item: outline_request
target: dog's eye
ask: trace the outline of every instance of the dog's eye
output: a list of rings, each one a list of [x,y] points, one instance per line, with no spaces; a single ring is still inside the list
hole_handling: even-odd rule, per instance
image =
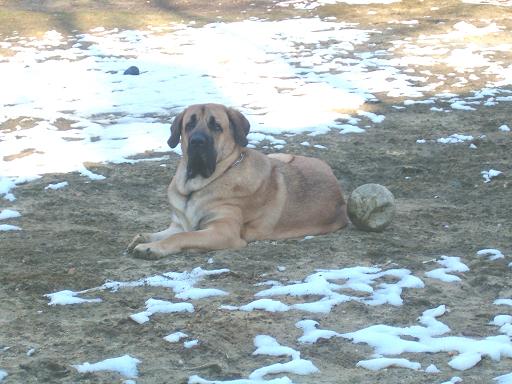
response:
[[[196,126],[197,122],[197,118],[195,114],[193,114],[188,122],[186,123],[185,128],[186,131],[190,131],[191,130]]]
[[[208,120],[208,125],[211,130],[217,132],[222,132],[222,127],[214,118],[210,118],[209,122]]]

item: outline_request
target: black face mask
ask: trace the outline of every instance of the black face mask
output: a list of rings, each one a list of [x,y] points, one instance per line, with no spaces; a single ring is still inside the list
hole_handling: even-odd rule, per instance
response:
[[[214,172],[216,168],[216,160],[217,154],[213,144],[213,138],[206,134],[199,133],[193,135],[190,137],[187,152],[188,157],[187,168],[187,179],[192,179],[199,175],[205,178],[210,177]]]

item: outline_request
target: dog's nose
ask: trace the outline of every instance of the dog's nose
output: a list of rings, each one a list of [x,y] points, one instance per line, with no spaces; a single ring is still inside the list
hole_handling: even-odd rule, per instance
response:
[[[189,145],[193,147],[199,147],[204,146],[207,142],[207,138],[205,134],[199,132],[192,135],[189,140]]]

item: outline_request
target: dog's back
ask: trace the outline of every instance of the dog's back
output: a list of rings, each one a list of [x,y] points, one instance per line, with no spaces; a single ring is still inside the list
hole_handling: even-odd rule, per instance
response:
[[[348,221],[346,206],[340,186],[330,167],[320,159],[291,155],[277,154],[269,156],[271,162],[283,176],[286,187],[286,201],[279,220],[274,229],[273,238],[285,238],[328,233],[339,229],[347,225]]]

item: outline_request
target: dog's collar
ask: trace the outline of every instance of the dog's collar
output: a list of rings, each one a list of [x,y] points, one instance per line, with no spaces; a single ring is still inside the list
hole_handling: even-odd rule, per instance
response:
[[[244,159],[245,158],[245,154],[246,153],[242,152],[241,151],[240,156],[230,167],[230,168],[238,166]]]

